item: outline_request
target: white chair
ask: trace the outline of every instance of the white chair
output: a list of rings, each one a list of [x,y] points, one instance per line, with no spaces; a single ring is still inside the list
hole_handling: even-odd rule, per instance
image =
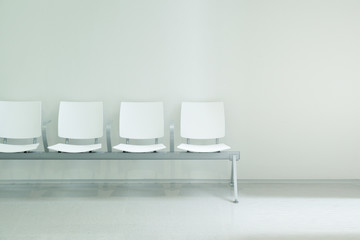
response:
[[[120,151],[135,153],[155,152],[167,148],[162,144],[158,144],[158,138],[164,137],[164,117],[163,102],[122,102],[120,107],[119,130],[119,136],[126,139],[126,144],[119,144],[113,148]],[[147,139],[155,139],[155,144],[147,145],[139,145],[129,144],[130,139],[144,140]]]
[[[103,136],[103,102],[60,102],[58,121],[58,136],[65,139],[65,144],[61,143],[48,147],[49,149],[60,152],[73,153],[78,153],[89,152],[101,149],[102,145],[97,140]],[[85,140],[86,139],[95,139],[95,144],[79,145],[69,144],[69,139]]]
[[[219,143],[219,138],[225,137],[225,121],[224,106],[223,102],[183,102],[181,109],[181,129],[180,133],[181,137],[186,138],[188,143],[184,144],[180,144],[178,147],[179,149],[191,152],[217,152],[227,150],[231,148],[225,144]],[[201,140],[208,139],[216,139],[216,144],[206,145],[200,145],[190,144],[190,139],[197,139]]]
[[[10,153],[25,152],[32,151],[38,148],[37,138],[41,136],[41,102],[37,101],[22,102],[6,101],[0,101],[0,137],[3,138],[3,143],[0,143],[0,152],[5,153]],[[33,144],[18,145],[12,144],[8,144],[7,141],[9,139],[33,139]]]

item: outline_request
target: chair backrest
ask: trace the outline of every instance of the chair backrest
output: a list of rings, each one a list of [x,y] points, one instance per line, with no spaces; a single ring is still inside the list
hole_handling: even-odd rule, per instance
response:
[[[62,101],[60,103],[58,121],[58,133],[59,137],[65,138],[78,139],[86,139],[99,138],[103,136],[103,102],[66,102]]]
[[[41,102],[39,101],[15,102],[17,101],[0,101],[0,137],[5,138],[25,139],[30,138],[36,138],[41,136]]]
[[[225,125],[224,102],[183,102],[181,109],[181,137],[192,139],[212,139],[221,138],[225,136]]]
[[[159,138],[164,136],[164,108],[162,102],[122,102],[120,108],[119,129],[119,133],[120,137],[124,138],[135,139],[146,139]]]

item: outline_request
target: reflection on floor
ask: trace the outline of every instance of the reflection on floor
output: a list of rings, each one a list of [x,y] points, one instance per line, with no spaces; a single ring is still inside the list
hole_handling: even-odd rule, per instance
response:
[[[154,239],[159,240],[163,239],[230,240],[290,240],[315,239],[338,240],[360,239],[360,185],[353,184],[239,184],[239,204],[232,204],[232,188],[226,184],[126,184],[109,183],[105,184],[75,183],[71,184],[35,183],[31,184],[0,184],[0,239],[22,240],[27,239],[110,239]]]

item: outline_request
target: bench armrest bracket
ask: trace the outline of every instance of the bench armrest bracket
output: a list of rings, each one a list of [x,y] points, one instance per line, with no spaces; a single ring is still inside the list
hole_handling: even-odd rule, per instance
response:
[[[170,152],[174,152],[174,123],[172,120],[170,123]]]
[[[110,122],[106,124],[106,129],[107,145],[107,152],[112,152],[111,136],[111,122]]]
[[[42,137],[44,149],[44,152],[49,152],[48,146],[47,135],[46,131],[47,125],[52,121],[50,120],[46,121],[45,120],[42,124]]]

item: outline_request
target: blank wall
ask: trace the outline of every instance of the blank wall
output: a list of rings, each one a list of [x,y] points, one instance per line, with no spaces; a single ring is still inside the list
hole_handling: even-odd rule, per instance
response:
[[[235,150],[240,150],[239,179],[358,179],[360,175],[360,128],[359,92],[360,88],[360,1],[342,0],[278,0],[220,1],[202,0],[168,1],[164,0],[106,1],[50,1],[44,0],[22,1],[0,0],[0,100],[41,100],[43,104],[43,118],[52,122],[49,126],[49,142],[53,144],[61,139],[57,138],[57,113],[59,100],[73,100],[77,101],[102,100],[105,106],[105,120],[113,122],[112,143],[123,141],[117,136],[120,101],[164,101],[166,110],[166,123],[173,119],[176,124],[176,143],[180,143],[179,130],[179,115],[181,101],[197,101],[220,100],[225,102],[227,126],[225,142]],[[164,179],[175,178],[220,179],[229,177],[230,163],[219,162],[143,161],[136,162],[28,161],[2,161],[0,165],[0,179],[79,178]],[[168,145],[168,128],[163,142]]]

